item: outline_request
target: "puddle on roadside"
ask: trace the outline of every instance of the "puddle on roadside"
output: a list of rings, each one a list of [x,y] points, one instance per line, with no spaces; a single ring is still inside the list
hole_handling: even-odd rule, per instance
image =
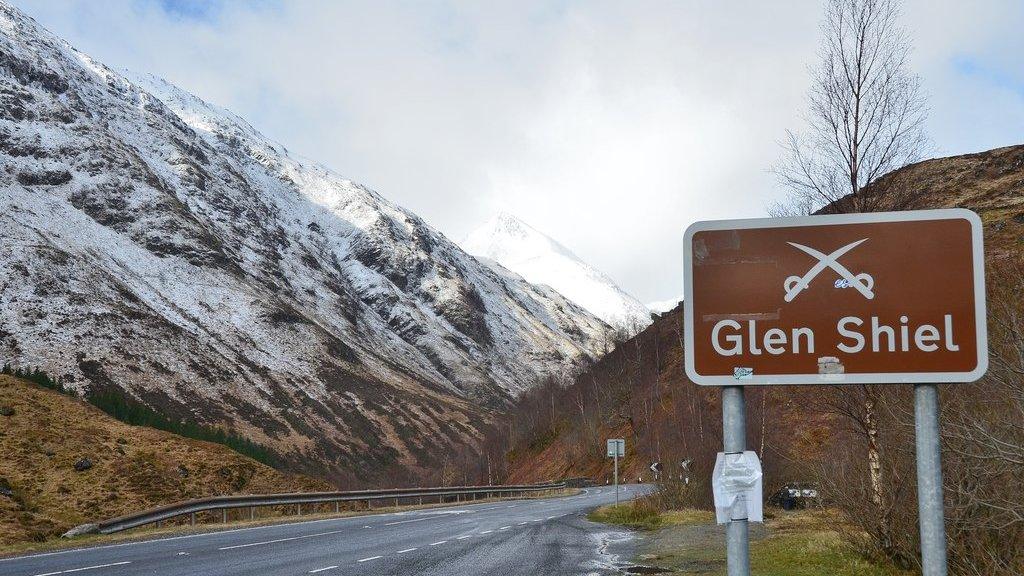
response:
[[[636,565],[622,568],[623,571],[629,574],[657,574],[669,572],[672,570],[660,567]]]

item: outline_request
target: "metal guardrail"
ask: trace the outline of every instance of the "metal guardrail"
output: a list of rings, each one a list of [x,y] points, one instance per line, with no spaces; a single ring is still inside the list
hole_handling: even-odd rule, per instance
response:
[[[153,508],[100,522],[78,526],[64,535],[69,537],[89,533],[110,534],[190,514],[193,525],[196,513],[222,510],[225,521],[229,509],[250,509],[250,518],[255,518],[255,508],[269,506],[296,505],[299,515],[303,504],[335,503],[335,511],[339,512],[339,503],[366,501],[369,507],[371,501],[393,499],[397,502],[403,499],[439,498],[469,496],[478,497],[507,496],[517,496],[566,488],[565,482],[547,484],[492,486],[469,486],[426,488],[414,488],[334,492],[217,496],[190,500]]]

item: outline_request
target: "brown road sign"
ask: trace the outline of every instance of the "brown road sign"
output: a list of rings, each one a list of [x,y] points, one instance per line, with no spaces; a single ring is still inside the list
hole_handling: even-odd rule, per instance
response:
[[[962,382],[979,379],[988,367],[981,221],[976,214],[963,208],[906,212],[701,222],[690,225],[685,234],[685,347],[687,376],[700,385],[813,384]]]

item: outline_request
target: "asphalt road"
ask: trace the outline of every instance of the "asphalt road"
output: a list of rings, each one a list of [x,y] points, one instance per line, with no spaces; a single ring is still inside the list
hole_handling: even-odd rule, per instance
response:
[[[616,568],[631,550],[629,532],[587,521],[585,516],[591,509],[614,501],[614,489],[600,486],[575,496],[536,500],[513,500],[367,516],[301,522],[208,533],[10,558],[0,560],[0,576],[127,576],[131,575],[178,576],[263,576],[319,574],[327,576],[443,575],[447,576],[580,575],[620,574]],[[621,488],[620,498],[629,498],[649,490],[647,486],[628,485]]]

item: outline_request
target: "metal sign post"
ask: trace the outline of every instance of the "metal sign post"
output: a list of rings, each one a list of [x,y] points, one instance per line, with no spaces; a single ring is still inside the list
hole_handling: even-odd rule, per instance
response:
[[[615,505],[618,506],[619,504],[619,496],[618,477],[617,468],[618,460],[618,456],[617,451],[614,457],[614,476],[615,498]]]
[[[944,522],[943,493],[940,450],[938,392],[935,384],[920,384],[915,386],[915,427],[919,517],[923,576],[947,576],[947,556]]]
[[[744,391],[743,386],[729,386],[722,389],[723,430],[723,447],[726,454],[741,453],[745,451],[746,421]],[[745,503],[741,501],[734,506],[726,531],[727,559],[727,576],[750,576],[748,520]]]
[[[684,254],[684,364],[688,378],[698,385],[723,386],[724,473],[715,495],[732,507],[727,534],[729,575],[748,574],[747,520],[756,520],[758,509],[738,504],[752,496],[751,482],[760,478],[759,462],[724,457],[744,450],[743,385],[780,385],[911,384],[915,386],[915,423],[922,566],[924,576],[946,576],[946,556],[936,383],[973,382],[986,374],[988,363],[982,223],[976,213],[961,209],[702,222],[694,223],[686,230]]]
[[[616,507],[619,503],[618,469],[618,459],[625,454],[624,448],[625,444],[624,439],[607,439],[607,455],[614,458],[614,475],[615,497]]]

